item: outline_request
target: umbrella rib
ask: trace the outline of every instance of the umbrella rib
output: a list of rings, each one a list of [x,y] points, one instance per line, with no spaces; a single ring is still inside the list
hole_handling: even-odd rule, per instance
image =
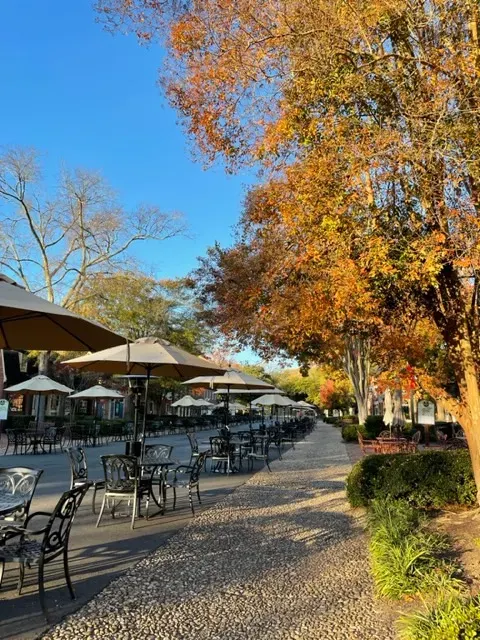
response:
[[[62,325],[51,316],[48,314],[41,314],[55,324],[61,329],[64,331],[76,340],[84,345],[89,351],[93,351],[93,349],[90,345],[85,342]]]
[[[5,347],[8,349],[10,348],[8,340],[4,330],[3,321],[0,323],[0,327],[3,338],[5,343]]]

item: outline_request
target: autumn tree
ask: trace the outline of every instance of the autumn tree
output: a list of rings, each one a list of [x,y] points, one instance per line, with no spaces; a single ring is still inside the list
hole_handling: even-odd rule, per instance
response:
[[[82,299],[84,288],[97,276],[106,276],[133,264],[131,250],[136,243],[149,240],[165,240],[182,232],[184,224],[177,215],[162,212],[156,205],[142,205],[128,212],[121,204],[101,174],[80,169],[61,171],[57,188],[49,189],[42,176],[39,154],[34,149],[13,148],[0,155],[0,264],[14,279],[27,288],[66,308],[75,308]]]
[[[473,0],[460,3],[449,0],[354,0],[346,4],[340,0],[289,0],[285,2],[244,0],[232,3],[209,0],[199,3],[153,2],[145,0],[101,0],[103,14],[133,27],[144,42],[160,35],[166,38],[171,53],[164,79],[167,93],[203,152],[211,159],[221,154],[233,168],[243,161],[259,161],[284,175],[293,168],[321,166],[335,176],[335,192],[314,190],[317,206],[289,223],[297,228],[297,233],[317,232],[317,243],[336,233],[357,230],[355,265],[364,271],[369,291],[380,306],[380,318],[385,311],[401,319],[404,306],[433,321],[442,336],[457,383],[458,397],[444,393],[444,405],[456,416],[466,432],[478,488],[480,483],[479,307],[478,303],[480,143],[478,136],[480,93],[479,7]]]
[[[213,331],[201,318],[202,308],[185,279],[157,280],[138,271],[132,272],[123,271],[109,275],[100,275],[90,281],[84,288],[79,309],[83,315],[107,324],[114,330],[132,340],[151,335],[164,338],[193,353],[202,353],[211,348],[214,337]]]

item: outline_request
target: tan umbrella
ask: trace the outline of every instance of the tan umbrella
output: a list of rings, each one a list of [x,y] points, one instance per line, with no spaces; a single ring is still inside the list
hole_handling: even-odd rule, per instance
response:
[[[99,349],[124,343],[125,339],[95,321],[88,320],[58,305],[52,303],[28,291],[3,274],[0,274],[0,348],[18,350],[37,350],[80,351]]]
[[[44,375],[38,375],[25,381],[4,389],[5,392],[12,393],[19,393],[25,395],[35,395],[39,396],[50,395],[65,395],[69,394],[74,390]],[[37,412],[36,421],[38,426],[40,412],[37,405]]]
[[[399,432],[405,425],[405,418],[403,410],[403,404],[402,389],[398,388],[394,390],[393,401],[393,413],[392,426],[396,428]]]
[[[223,375],[209,376],[200,376],[182,383],[193,387],[214,388],[226,388],[226,409],[225,416],[226,426],[228,426],[228,410],[230,398],[230,394],[232,390],[240,389],[257,390],[260,388],[267,389],[273,389],[274,385],[259,379],[245,372],[229,369]]]
[[[94,385],[94,386],[69,396],[70,399],[94,399],[94,427],[96,425],[98,402],[99,399],[123,399],[124,397],[122,394],[115,390],[107,388],[101,385]],[[95,443],[95,435],[94,437],[94,445]]]
[[[383,421],[385,426],[389,427],[391,435],[391,429],[393,421],[393,405],[391,392],[389,388],[387,388],[384,393],[384,412]]]
[[[151,376],[159,376],[172,378],[178,380],[185,380],[193,375],[206,374],[215,374],[223,372],[222,368],[204,358],[195,356],[163,339],[155,337],[147,337],[136,340],[132,343],[115,347],[69,360],[62,363],[80,370],[85,370],[115,374],[125,373],[129,375],[135,374],[146,375],[145,388],[145,409],[143,419],[143,434],[145,434],[149,381]],[[137,425],[135,425],[134,434],[134,441],[137,437]]]
[[[184,396],[170,405],[173,407],[185,407],[200,406],[197,401],[192,397],[189,395],[185,395],[187,396]]]

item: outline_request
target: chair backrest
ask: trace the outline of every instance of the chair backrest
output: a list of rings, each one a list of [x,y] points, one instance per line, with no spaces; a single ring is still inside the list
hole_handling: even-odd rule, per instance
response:
[[[255,437],[254,435],[253,441],[254,453],[258,455],[263,455],[267,456],[269,451],[270,444],[272,440],[270,436],[268,437]]]
[[[379,433],[378,438],[390,438],[390,434],[391,435],[389,430],[384,430]]]
[[[68,547],[68,543],[71,527],[76,513],[85,495],[89,488],[89,483],[86,483],[63,493],[51,515],[47,524],[42,542],[42,551],[47,559],[52,559],[61,553]]]
[[[417,430],[412,437],[412,441],[413,443],[418,445],[420,441],[421,435],[421,434],[420,430]],[[444,435],[446,434],[441,434]],[[445,437],[446,439],[446,436]]]
[[[208,452],[201,452],[195,460],[194,464],[192,466],[190,476],[190,483],[198,482],[200,474],[205,464]]]
[[[104,473],[106,488],[106,492],[110,491],[118,493],[134,493],[137,482],[137,459],[135,456],[119,455],[114,454],[112,455],[101,456]]]
[[[187,433],[187,435],[191,448],[191,453],[198,453],[199,450],[198,443],[196,436],[194,433]]]
[[[67,449],[66,453],[69,459],[71,470],[71,474],[72,488],[74,482],[80,480],[88,480],[88,469],[86,455],[84,449],[81,447],[71,447]]]
[[[145,445],[142,459],[142,463],[147,464],[158,464],[163,461],[169,460],[174,447],[172,445],[160,444],[154,444],[152,445]]]
[[[210,437],[210,446],[211,452],[213,457],[224,457],[228,456],[231,449],[229,438],[225,438],[220,436],[216,436],[214,437]]]
[[[15,519],[22,519],[28,515],[33,495],[43,470],[39,469],[34,469],[26,467],[12,467],[10,468],[0,468],[0,493],[6,493],[19,496],[24,500],[24,505],[21,511],[15,512]]]

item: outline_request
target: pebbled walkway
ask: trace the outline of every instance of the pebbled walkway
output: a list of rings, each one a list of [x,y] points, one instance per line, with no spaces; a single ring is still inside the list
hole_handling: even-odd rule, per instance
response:
[[[320,423],[313,433],[271,465],[273,473],[260,472],[214,507],[202,513],[163,546],[109,586],[87,605],[42,637],[49,640],[92,638],[107,640],[263,640],[387,640],[395,638],[390,617],[374,599],[361,516],[350,510],[345,499],[344,480],[351,465],[337,429]]]

